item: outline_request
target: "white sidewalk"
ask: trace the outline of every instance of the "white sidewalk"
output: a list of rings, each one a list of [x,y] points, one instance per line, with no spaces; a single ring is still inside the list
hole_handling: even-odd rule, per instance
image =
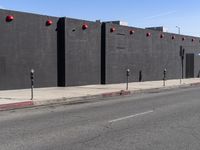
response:
[[[81,98],[86,99],[84,98],[101,95],[108,93],[118,92],[122,90],[126,91],[126,83],[122,83],[121,84],[117,84],[95,85],[79,86],[69,87],[58,87],[42,88],[38,88],[34,89],[34,95],[33,104],[41,104],[54,103],[54,99],[55,100],[57,100],[61,99],[62,101],[69,100],[71,101],[76,100]],[[182,86],[185,86],[200,85],[200,78],[194,78],[190,79],[184,79],[182,80],[182,84],[180,84],[180,79],[172,80],[168,80],[166,81],[166,85],[167,86],[163,87],[163,81],[155,81],[139,82],[135,82],[129,83],[129,89],[128,89],[131,93],[139,91],[143,91],[153,89],[174,88]],[[31,95],[31,90],[29,89],[23,89],[21,90],[16,90],[0,91],[0,105],[1,105],[24,102],[31,101],[30,99]],[[55,103],[58,102],[60,101],[55,101]]]

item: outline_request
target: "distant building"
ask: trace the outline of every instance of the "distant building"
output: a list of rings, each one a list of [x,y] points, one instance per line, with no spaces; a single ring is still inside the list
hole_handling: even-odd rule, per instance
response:
[[[109,21],[105,23],[111,23],[124,26],[128,26],[128,22],[122,21]]]
[[[158,27],[146,27],[145,29],[155,30],[155,31],[168,32],[167,30],[168,29],[162,26]]]

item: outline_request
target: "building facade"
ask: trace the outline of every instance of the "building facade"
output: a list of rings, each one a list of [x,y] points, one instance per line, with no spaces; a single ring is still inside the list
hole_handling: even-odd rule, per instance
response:
[[[177,79],[181,77],[188,78],[198,77],[200,69],[200,37],[195,37],[168,33],[147,29],[143,29],[119,25],[112,23],[104,23],[81,20],[63,17],[61,18],[13,11],[5,10],[0,10],[0,90],[21,89],[30,87],[30,70],[34,68],[35,87],[75,86],[77,85],[100,84],[121,83],[126,81],[126,70],[130,68],[130,82],[139,81],[162,80],[163,76],[163,70],[167,68],[167,79]]]

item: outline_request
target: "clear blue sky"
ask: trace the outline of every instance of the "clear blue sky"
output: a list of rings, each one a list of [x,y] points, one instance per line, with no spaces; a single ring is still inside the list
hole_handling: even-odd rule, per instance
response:
[[[19,11],[30,12],[40,14],[62,17],[64,16],[94,21],[99,19],[102,21],[119,20],[126,21],[130,24],[128,25],[142,28],[152,26],[163,26],[167,28],[169,32],[177,33],[178,31],[177,26],[181,27],[181,33],[188,35],[200,36],[200,0],[98,0],[100,1],[94,0],[0,0],[0,8],[15,10]]]

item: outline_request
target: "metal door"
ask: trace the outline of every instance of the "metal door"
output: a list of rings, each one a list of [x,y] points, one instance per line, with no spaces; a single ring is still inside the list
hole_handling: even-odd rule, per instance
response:
[[[189,53],[187,54],[186,55],[186,78],[194,78],[194,54]]]

